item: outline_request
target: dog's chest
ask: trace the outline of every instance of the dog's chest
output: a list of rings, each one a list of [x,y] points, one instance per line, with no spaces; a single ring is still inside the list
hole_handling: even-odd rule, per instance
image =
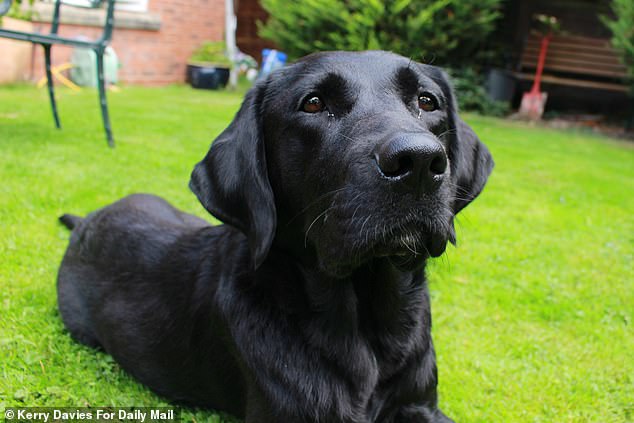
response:
[[[322,368],[334,369],[327,384],[333,392],[347,392],[348,401],[339,403],[342,409],[348,408],[365,417],[360,421],[373,422],[390,412],[398,404],[423,395],[421,388],[434,381],[422,380],[415,375],[434,375],[432,370],[423,368],[434,363],[424,359],[427,354],[434,354],[430,349],[427,298],[424,290],[417,290],[404,298],[390,303],[391,308],[386,309],[383,302],[386,298],[375,297],[368,291],[367,295],[357,296],[353,307],[350,303],[339,307],[338,313],[311,318],[311,324],[307,331],[310,348],[319,351],[317,365]]]
[[[238,308],[225,310],[238,349],[252,373],[252,378],[267,398],[295,398],[314,414],[314,421],[334,421],[367,422],[382,421],[399,404],[422,396],[420,390],[428,382],[418,380],[416,376],[429,350],[429,313],[428,298],[423,283],[413,285],[411,280],[404,282],[375,278],[353,283],[338,281],[326,285],[323,280],[296,281],[279,286],[279,280],[269,283],[266,290],[248,290],[249,303],[238,302],[232,304]]]

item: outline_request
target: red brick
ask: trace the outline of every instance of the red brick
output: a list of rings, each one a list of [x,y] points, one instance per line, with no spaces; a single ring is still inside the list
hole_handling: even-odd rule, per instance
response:
[[[193,0],[189,1],[167,0],[150,0],[149,5],[150,12],[161,17],[161,27],[159,31],[140,30],[116,28],[113,34],[112,45],[120,61],[119,80],[128,84],[156,85],[183,82],[185,77],[185,67],[190,54],[205,40],[215,41],[222,40],[224,33],[224,0]],[[74,25],[60,25],[59,34],[68,37],[84,36],[90,38],[97,38],[101,32],[100,28]],[[53,66],[68,62],[72,53],[72,48],[56,45],[52,49],[52,58]],[[42,49],[38,46],[35,53],[34,74],[36,80],[44,75],[43,55]],[[35,23],[35,30],[45,33],[50,31],[50,24]]]

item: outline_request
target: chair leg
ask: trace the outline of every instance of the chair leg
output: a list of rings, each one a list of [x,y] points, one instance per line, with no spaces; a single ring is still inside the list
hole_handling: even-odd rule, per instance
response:
[[[45,65],[47,81],[48,91],[54,119],[57,128],[60,130],[61,126],[57,110],[54,92],[53,78],[51,68],[51,45],[41,45],[44,49],[45,61]]]
[[[104,128],[106,133],[108,145],[114,148],[114,142],[111,129],[107,103],[104,73],[104,49],[95,49],[97,60],[97,71],[99,95],[100,99],[100,104]]]

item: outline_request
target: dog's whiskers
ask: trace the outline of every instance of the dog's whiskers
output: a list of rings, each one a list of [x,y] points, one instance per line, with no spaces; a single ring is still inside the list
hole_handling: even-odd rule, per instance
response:
[[[308,235],[310,231],[313,226],[318,220],[321,217],[327,214],[327,212],[331,210],[332,208],[333,207],[328,207],[313,220],[309,226],[305,233],[304,246],[305,249],[307,246],[307,241]]]
[[[288,220],[287,225],[288,226],[289,225],[297,218],[307,211],[318,202],[331,195],[335,195],[339,192],[343,191],[347,189],[347,187],[343,187],[343,188],[336,189],[328,192],[322,195],[321,195],[314,200],[312,201],[305,207]]]
[[[416,255],[420,254],[416,251],[415,243],[414,246],[410,246],[408,242],[408,237],[411,235],[406,235],[406,236],[401,238],[401,241],[402,245],[412,253],[415,255]]]
[[[439,138],[441,138],[447,135],[452,134],[457,134],[457,130],[455,129],[449,129],[436,136]]]

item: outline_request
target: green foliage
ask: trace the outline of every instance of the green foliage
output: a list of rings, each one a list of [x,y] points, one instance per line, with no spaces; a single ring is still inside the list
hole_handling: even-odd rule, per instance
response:
[[[532,17],[536,24],[536,29],[544,36],[551,34],[556,34],[561,32],[561,21],[557,17],[549,15],[543,14],[537,14]]]
[[[631,88],[632,95],[634,95],[634,2],[631,0],[612,0],[612,9],[616,19],[612,19],[606,16],[601,16],[603,23],[611,30],[613,35],[611,41],[612,44],[619,54],[621,60],[628,70],[628,78]]]
[[[262,5],[270,15],[268,21],[260,26],[260,35],[273,41],[292,58],[297,58],[312,52],[326,50],[357,50],[380,49],[392,51],[422,62],[432,62],[442,65],[463,65],[467,62],[472,62],[489,35],[493,30],[500,15],[499,7],[502,0],[301,0],[291,2],[280,0],[263,0]]]
[[[483,115],[496,116],[500,117],[508,114],[511,105],[506,102],[497,101],[489,98],[484,87],[484,77],[472,67],[467,67],[459,69],[449,69],[448,72],[451,77],[460,111],[464,111],[475,112]]]
[[[32,7],[34,0],[14,0],[6,16],[16,19],[29,20],[33,19],[34,13]]]
[[[190,58],[190,62],[197,63],[208,63],[225,67],[231,67],[232,63],[226,54],[226,47],[224,41],[207,41],[202,43],[200,47],[193,52]]]

